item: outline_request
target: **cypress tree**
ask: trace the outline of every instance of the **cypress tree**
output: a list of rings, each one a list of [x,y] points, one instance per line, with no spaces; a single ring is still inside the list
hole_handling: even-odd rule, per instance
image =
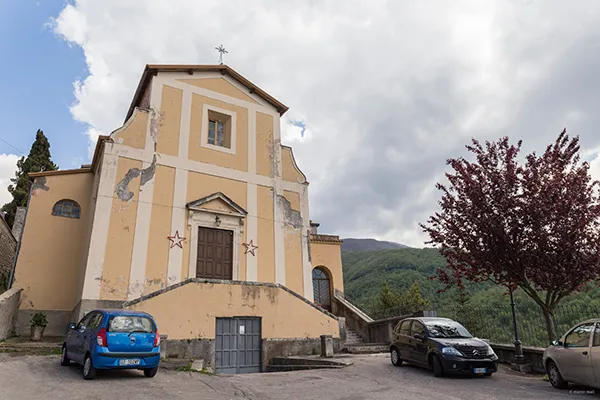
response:
[[[51,161],[50,144],[43,131],[38,129],[36,134],[36,138],[27,157],[23,157],[17,161],[17,170],[15,173],[15,177],[11,179],[12,184],[7,188],[13,197],[13,200],[2,207],[2,211],[6,212],[5,218],[9,226],[12,227],[14,220],[17,208],[26,206],[28,201],[31,182],[28,175],[31,172],[50,171],[58,169],[58,166]]]

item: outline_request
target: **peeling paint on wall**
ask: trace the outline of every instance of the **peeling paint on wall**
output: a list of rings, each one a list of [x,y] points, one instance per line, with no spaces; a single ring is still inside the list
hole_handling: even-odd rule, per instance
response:
[[[154,153],[152,162],[149,167],[142,170],[141,172],[141,176],[140,185],[143,186],[153,178],[155,173],[156,163],[157,159],[156,154],[155,155]]]
[[[141,172],[141,170],[137,168],[133,168],[128,170],[128,171],[120,182],[116,186],[115,193],[118,198],[123,201],[130,201],[135,194],[129,190],[129,185],[131,181],[139,176]]]
[[[272,177],[273,176],[277,178],[281,178],[282,165],[281,148],[281,139],[279,138],[274,140],[273,141],[273,156],[274,162],[272,163],[273,173]]]
[[[269,157],[270,172],[269,176],[272,178],[274,177],[278,170],[277,166],[278,162],[276,155],[276,143],[272,136],[270,135],[269,139],[267,141],[268,159]],[[272,133],[272,130],[271,132],[268,133]]]
[[[306,237],[305,237],[309,263],[312,263],[311,249],[310,242],[310,230],[305,231],[307,232]]]
[[[282,195],[277,194],[276,196],[278,205],[283,212],[284,218],[284,223],[289,226],[295,229],[299,229],[303,227],[304,223],[300,211],[292,209],[290,201]]]
[[[154,152],[152,162],[148,167],[143,169],[135,168],[129,169],[121,181],[116,186],[115,193],[118,198],[123,201],[130,201],[133,197],[134,193],[129,190],[129,185],[132,180],[140,176],[140,188],[142,187],[153,179],[155,174],[157,158],[156,150],[158,133],[163,117],[163,113],[154,108],[150,108],[150,136],[154,144]]]
[[[142,187],[151,180],[153,179],[155,173],[156,163],[156,154],[154,154],[152,163],[148,167],[140,170],[139,168],[130,168],[123,178],[116,186],[115,193],[120,200],[125,201],[129,201],[133,198],[134,193],[129,190],[129,185],[131,181],[141,175],[140,183],[140,187]]]
[[[150,136],[154,143],[154,152],[156,152],[158,134],[162,121],[164,117],[164,112],[162,112],[153,107],[150,110]]]
[[[38,195],[40,190],[48,191],[49,187],[46,185],[47,181],[46,177],[38,177],[36,178],[35,178],[32,184],[32,195]]]

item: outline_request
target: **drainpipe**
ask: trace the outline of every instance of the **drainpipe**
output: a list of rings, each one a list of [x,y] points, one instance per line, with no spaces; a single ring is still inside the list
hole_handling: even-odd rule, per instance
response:
[[[23,235],[26,225],[27,216],[31,198],[33,183],[33,181],[30,185],[27,204],[24,218],[23,222],[23,226],[20,233],[17,244],[16,253],[14,259],[13,264],[9,278],[8,287],[7,289],[11,289],[13,284],[15,271],[18,258],[20,251],[22,240]]]

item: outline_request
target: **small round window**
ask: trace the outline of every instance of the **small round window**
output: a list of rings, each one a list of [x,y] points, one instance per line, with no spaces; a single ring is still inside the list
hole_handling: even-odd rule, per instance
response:
[[[57,202],[54,206],[52,211],[52,215],[79,219],[80,217],[80,208],[79,204],[72,200],[64,199],[66,200],[61,200]]]

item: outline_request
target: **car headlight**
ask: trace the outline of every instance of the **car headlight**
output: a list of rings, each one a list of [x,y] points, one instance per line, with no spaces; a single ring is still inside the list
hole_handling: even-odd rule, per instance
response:
[[[491,356],[495,355],[495,353],[493,349],[490,345],[487,345],[487,355]]]
[[[448,355],[459,356],[463,356],[463,354],[455,348],[450,346],[448,347],[446,347],[442,348],[442,354]]]

